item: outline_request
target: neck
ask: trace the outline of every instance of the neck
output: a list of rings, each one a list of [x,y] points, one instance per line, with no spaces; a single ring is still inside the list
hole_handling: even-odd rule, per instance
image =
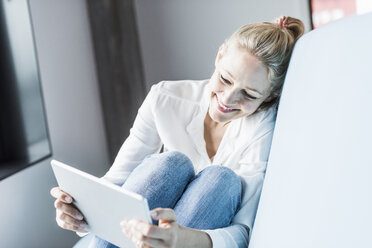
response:
[[[212,128],[217,129],[222,128],[222,129],[227,127],[228,125],[231,121],[223,122],[217,122],[213,120],[210,116],[209,111],[208,111],[205,118],[204,124]]]

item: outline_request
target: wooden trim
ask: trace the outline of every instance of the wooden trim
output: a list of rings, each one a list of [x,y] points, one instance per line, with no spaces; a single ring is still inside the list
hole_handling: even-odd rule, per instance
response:
[[[146,90],[137,29],[133,0],[87,0],[87,2],[96,62],[96,68],[99,84],[107,138],[108,142],[110,160],[112,163],[123,142],[129,134],[129,131],[134,121],[137,111],[145,96]]]

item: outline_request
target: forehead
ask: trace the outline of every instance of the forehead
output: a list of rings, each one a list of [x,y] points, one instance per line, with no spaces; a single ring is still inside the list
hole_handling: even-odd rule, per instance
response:
[[[268,90],[270,86],[268,78],[268,72],[266,67],[262,63],[262,62],[248,52],[241,48],[234,46],[228,48],[226,52],[219,61],[218,64],[219,69],[223,72],[231,74],[230,78],[234,81],[234,85],[235,84],[242,88],[246,87],[255,89],[260,92],[264,92]]]

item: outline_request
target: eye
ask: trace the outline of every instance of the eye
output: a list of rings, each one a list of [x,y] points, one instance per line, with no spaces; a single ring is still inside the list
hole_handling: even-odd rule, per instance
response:
[[[225,84],[229,85],[233,84],[231,82],[226,79],[221,75],[221,79]]]
[[[258,98],[256,97],[255,97],[249,94],[244,90],[242,90],[242,92],[245,98],[249,99],[250,100],[255,100]],[[221,80],[224,81],[222,82],[228,85],[232,85],[232,84],[229,80],[225,79],[221,74],[220,78],[221,76]]]
[[[256,100],[257,98],[258,97],[254,97],[250,95],[244,90],[242,90],[243,92],[243,94],[247,99],[252,100]]]

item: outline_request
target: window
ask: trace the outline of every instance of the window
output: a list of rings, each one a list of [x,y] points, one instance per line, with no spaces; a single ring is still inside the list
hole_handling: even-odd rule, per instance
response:
[[[43,102],[36,54],[29,12],[28,0],[9,0],[0,2],[0,82],[0,180],[51,155],[51,151],[50,147]]]
[[[327,24],[331,22],[352,14],[363,14],[372,11],[372,0],[311,0],[312,20],[314,29],[318,28]]]

